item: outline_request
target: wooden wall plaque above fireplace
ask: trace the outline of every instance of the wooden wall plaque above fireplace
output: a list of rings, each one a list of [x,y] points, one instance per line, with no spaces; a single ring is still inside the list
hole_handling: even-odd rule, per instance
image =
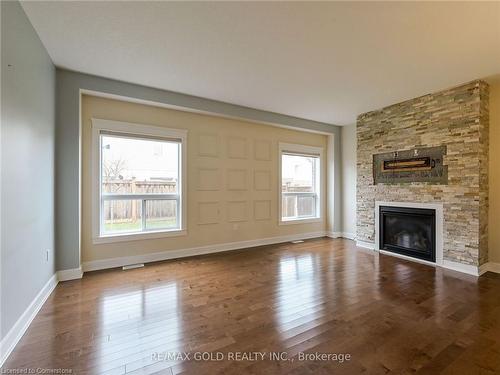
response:
[[[437,146],[439,147],[422,148],[418,148],[411,150],[397,151],[373,155],[373,172],[374,184],[392,184],[418,182],[425,182],[437,184],[448,184],[448,179],[447,166],[443,164],[443,159],[446,154],[446,146]]]

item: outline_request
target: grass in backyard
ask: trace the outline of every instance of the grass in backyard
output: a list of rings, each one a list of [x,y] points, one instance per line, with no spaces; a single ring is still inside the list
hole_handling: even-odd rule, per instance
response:
[[[142,228],[142,223],[140,219],[135,221],[113,222],[105,222],[104,226],[106,232],[127,232],[140,231]],[[168,229],[176,227],[176,218],[163,218],[161,219],[155,219],[147,220],[146,224],[146,228],[150,230],[153,229]]]

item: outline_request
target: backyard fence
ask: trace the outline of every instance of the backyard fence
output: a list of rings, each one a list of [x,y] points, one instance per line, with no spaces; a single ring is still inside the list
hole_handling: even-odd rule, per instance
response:
[[[103,181],[103,193],[122,194],[168,194],[177,192],[177,181],[142,181],[130,180],[110,179]],[[313,215],[315,211],[315,197],[302,195],[310,190],[310,187],[294,186],[290,186],[283,184],[283,191],[288,193],[283,195],[282,208],[284,217],[289,217],[306,215]],[[141,200],[125,199],[121,200],[110,200],[104,202],[103,213],[104,220],[119,223],[135,222],[141,218],[142,213]],[[177,216],[177,202],[174,200],[146,200],[146,206],[144,212],[149,220],[161,220],[169,218],[172,219]]]
[[[177,192],[177,185],[176,181],[147,181],[125,180],[105,180],[102,185],[103,189],[103,193],[124,194],[168,194]],[[129,221],[134,222],[141,217],[142,209],[140,200],[127,200],[119,200],[105,201],[103,216],[104,220],[111,220],[116,223]],[[156,218],[171,218],[176,217],[177,204],[175,200],[146,200],[145,216],[153,220]]]
[[[282,217],[286,218],[300,216],[311,216],[315,215],[316,208],[316,195],[311,192],[311,187],[309,186],[291,185],[291,183],[284,183],[282,186]]]

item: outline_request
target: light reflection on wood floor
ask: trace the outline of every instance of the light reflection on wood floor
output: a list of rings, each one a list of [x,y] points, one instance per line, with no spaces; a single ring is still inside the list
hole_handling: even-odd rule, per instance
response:
[[[202,374],[235,373],[270,374],[279,373],[302,374],[500,374],[500,276],[491,273],[479,278],[386,256],[379,256],[355,247],[352,241],[322,238],[298,244],[283,244],[151,264],[144,268],[126,271],[114,270],[87,273],[82,280],[60,283],[48,300],[3,368],[69,368],[76,374]],[[289,360],[201,361],[154,357],[154,353],[162,354],[173,353],[221,352],[227,359],[227,352],[285,352]],[[299,361],[299,352],[342,353],[351,355],[350,361]]]

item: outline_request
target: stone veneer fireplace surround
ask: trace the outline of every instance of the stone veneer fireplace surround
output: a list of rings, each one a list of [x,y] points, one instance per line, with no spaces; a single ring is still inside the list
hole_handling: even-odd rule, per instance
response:
[[[443,205],[439,203],[397,202],[376,201],[374,214],[375,220],[375,243],[373,243],[357,240],[356,243],[357,246],[377,251],[380,254],[392,256],[420,263],[432,266],[437,266],[477,276],[481,275],[486,269],[443,259],[443,229],[444,225],[443,210]],[[436,262],[431,262],[408,256],[380,249],[379,214],[380,206],[433,209],[435,211],[436,239]]]
[[[375,215],[376,202],[416,204],[420,207],[430,204],[442,205],[442,230],[437,230],[442,239],[442,255],[436,249],[437,265],[475,275],[481,274],[488,261],[488,161],[489,135],[489,87],[484,81],[479,80],[413,99],[360,115],[357,120],[357,188],[356,196],[357,230],[356,237],[358,245],[372,249],[376,248],[378,211]],[[420,149],[431,147],[446,147],[443,163],[449,169],[446,183],[408,181],[375,184],[373,173],[374,155],[378,154]]]

